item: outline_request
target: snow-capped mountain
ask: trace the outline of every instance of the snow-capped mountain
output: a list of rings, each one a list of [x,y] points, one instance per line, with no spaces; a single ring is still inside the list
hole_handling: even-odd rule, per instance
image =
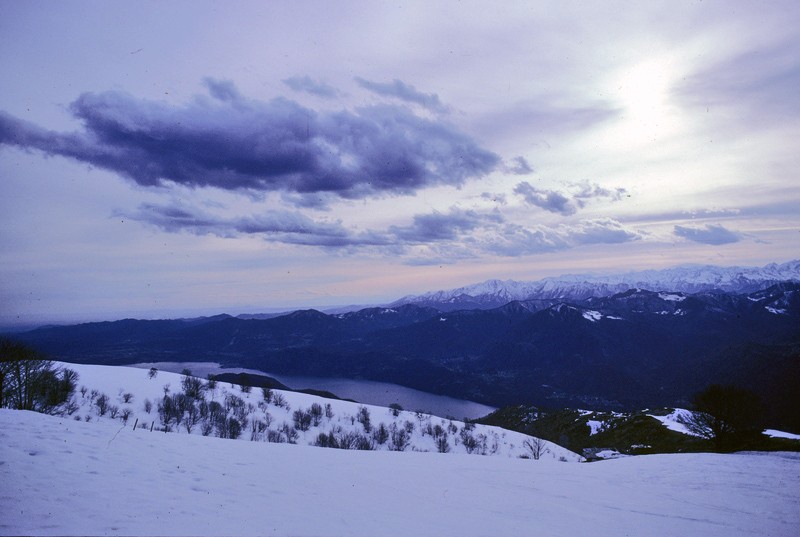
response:
[[[747,293],[757,291],[783,281],[800,281],[800,259],[780,264],[773,263],[762,267],[724,267],[709,265],[685,265],[662,270],[651,270],[605,275],[565,275],[528,282],[522,281],[494,279],[450,290],[434,291],[419,295],[407,295],[391,305],[416,304],[435,307],[441,310],[468,309],[486,309],[498,307],[512,301],[559,299],[575,301],[589,298],[610,296],[634,288],[655,291],[690,293],[706,292],[716,290],[735,293]]]

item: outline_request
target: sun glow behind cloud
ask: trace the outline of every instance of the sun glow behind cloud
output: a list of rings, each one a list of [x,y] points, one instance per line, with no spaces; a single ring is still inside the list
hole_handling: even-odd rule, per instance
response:
[[[663,140],[676,133],[681,123],[679,110],[670,100],[671,92],[679,76],[673,60],[666,58],[655,58],[642,61],[621,70],[612,77],[611,83],[615,87],[610,93],[614,96],[621,110],[621,115],[610,129],[606,143],[613,146],[634,149],[656,141]]]

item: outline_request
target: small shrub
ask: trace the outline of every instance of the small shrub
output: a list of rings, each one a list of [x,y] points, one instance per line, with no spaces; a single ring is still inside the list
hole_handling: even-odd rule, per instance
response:
[[[309,410],[312,420],[312,422],[315,427],[320,425],[323,413],[323,407],[317,403],[313,403]]]
[[[375,442],[379,445],[383,445],[388,441],[390,434],[384,423],[381,422],[378,427],[374,429],[372,437]]]
[[[122,395],[122,402],[128,404],[133,402],[134,397],[132,393],[127,392]]]
[[[293,414],[293,419],[295,428],[301,431],[306,431],[310,428],[312,421],[312,415],[308,412],[301,409],[297,409]]]
[[[401,411],[403,411],[403,407],[399,404],[397,403],[393,403],[388,406],[391,412],[391,413],[394,417],[398,417]]]
[[[313,445],[317,447],[332,448],[340,448],[337,440],[332,431],[328,433],[319,433],[313,444]]]
[[[393,451],[404,451],[408,446],[410,442],[410,436],[406,428],[398,428],[394,423],[390,427],[390,438],[389,449]]]
[[[148,374],[148,378],[151,379],[155,378],[156,377],[158,373],[158,369],[154,367],[153,367],[149,369]]]
[[[288,408],[288,405],[285,398],[282,394],[278,393],[277,393],[273,395],[273,399],[272,401],[275,406],[281,408]]]
[[[268,429],[266,432],[266,438],[267,442],[272,443],[285,443],[286,441],[283,435],[280,431]]]
[[[365,432],[368,433],[372,430],[369,410],[364,406],[360,406],[358,409],[357,418],[359,422],[363,427]]]
[[[69,399],[66,403],[63,410],[66,415],[72,415],[79,410],[79,406],[73,397]]]
[[[292,444],[296,444],[297,439],[299,438],[299,434],[296,429],[290,426],[286,423],[283,423],[279,429],[279,431],[284,437],[287,443]]]
[[[101,394],[96,398],[95,403],[97,407],[98,413],[101,417],[105,415],[109,409],[109,399],[107,395]]]

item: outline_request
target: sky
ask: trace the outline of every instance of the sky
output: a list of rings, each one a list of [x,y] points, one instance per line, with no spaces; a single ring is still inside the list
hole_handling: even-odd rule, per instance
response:
[[[795,259],[800,251],[800,150],[800,4],[796,2],[336,2],[141,2],[0,2],[0,324],[188,316],[388,302],[403,296],[495,279],[531,280],[568,273],[603,273],[664,268],[687,263],[752,266]]]

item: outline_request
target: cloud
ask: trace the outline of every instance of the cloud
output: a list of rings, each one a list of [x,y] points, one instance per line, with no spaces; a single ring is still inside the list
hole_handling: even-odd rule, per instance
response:
[[[595,244],[616,244],[638,240],[642,239],[642,234],[626,227],[619,222],[609,218],[590,220],[583,220],[574,225],[544,226],[538,226],[526,227],[511,223],[505,224],[491,240],[483,246],[486,250],[508,257],[513,257],[566,250],[581,246]]]
[[[487,192],[483,192],[480,196],[482,200],[483,199],[501,205],[507,205],[507,199],[505,193],[497,193],[495,194]]]
[[[617,221],[609,218],[601,218],[603,219],[585,220],[574,226],[569,227],[565,229],[565,235],[573,244],[616,244],[638,240],[642,238],[642,234],[627,228]]]
[[[114,171],[142,186],[163,186],[172,183],[194,188],[209,187],[254,193],[276,191],[305,195],[322,193],[353,200],[372,196],[412,194],[423,188],[439,185],[461,186],[465,181],[487,175],[501,163],[497,155],[481,147],[454,126],[417,116],[406,108],[383,105],[365,107],[350,111],[318,112],[281,97],[266,102],[242,98],[231,82],[205,81],[213,98],[199,97],[184,106],[141,100],[122,92],[84,93],[70,105],[70,112],[84,124],[82,133],[57,133],[0,112],[0,143],[67,157]]]
[[[496,210],[482,212],[454,207],[445,212],[434,212],[414,215],[410,224],[403,226],[390,226],[386,229],[361,231],[345,227],[340,220],[312,219],[296,211],[267,211],[254,215],[239,217],[221,217],[181,203],[162,204],[141,204],[135,213],[118,214],[127,218],[144,222],[169,232],[181,232],[230,238],[245,236],[257,236],[268,242],[356,251],[369,251],[406,258],[403,263],[418,265],[452,263],[461,259],[480,258],[488,253],[508,257],[516,257],[564,250],[590,244],[615,244],[639,240],[643,236],[612,219],[583,220],[573,225],[546,226],[538,225],[528,227],[509,222]]]
[[[204,83],[208,89],[209,93],[212,97],[221,101],[235,103],[240,102],[244,99],[233,82],[228,80],[221,80],[205,77]]]
[[[440,241],[453,241],[485,224],[496,224],[503,221],[502,216],[497,212],[486,213],[482,214],[471,210],[465,210],[454,208],[447,213],[436,212],[414,216],[412,225],[405,227],[391,226],[389,232],[401,242],[416,243],[424,243]]]
[[[511,164],[507,164],[505,167],[505,171],[512,174],[517,175],[527,175],[532,173],[535,171],[533,169],[524,157],[518,156],[513,159]]]
[[[307,76],[295,76],[283,80],[283,83],[293,90],[300,92],[305,92],[323,98],[330,99],[338,97],[340,93],[336,88],[326,83],[315,80]]]
[[[568,185],[568,192],[562,192],[537,188],[526,182],[521,182],[515,187],[514,192],[523,198],[527,204],[539,207],[548,211],[568,216],[576,213],[578,209],[584,208],[590,200],[605,198],[611,201],[618,201],[628,192],[623,188],[618,188],[611,190],[602,187],[595,183],[584,181]]]
[[[230,238],[246,235],[259,235],[266,241],[311,246],[332,247],[389,245],[388,238],[368,233],[356,233],[343,227],[340,221],[316,221],[298,212],[284,211],[268,211],[255,215],[243,217],[226,218],[208,214],[196,208],[188,208],[178,204],[164,205],[146,203],[141,205],[136,212],[122,216],[150,224],[169,232],[185,231],[199,235],[213,235],[225,238]]]
[[[610,190],[602,187],[595,183],[589,183],[588,181],[572,184],[570,187],[573,198],[579,207],[583,208],[590,199],[606,198],[612,201],[619,201],[627,194],[627,190],[623,188],[617,188]]]
[[[800,84],[800,43],[790,41],[774,45],[769,48],[757,48],[719,62],[688,77],[674,93],[684,104],[710,110],[720,106],[729,108],[734,116],[747,121],[741,127],[751,130],[754,125],[776,122],[790,122],[794,124],[800,116],[800,94],[797,90]]]
[[[527,227],[516,224],[508,223],[490,240],[485,243],[486,250],[495,254],[507,257],[514,257],[558,251],[569,248],[569,244],[565,238],[553,228],[543,226]]]
[[[523,197],[526,203],[539,207],[547,211],[567,215],[574,214],[577,210],[572,200],[562,193],[553,190],[539,189],[531,185],[527,182],[521,182],[515,187],[514,192]]]
[[[556,135],[586,130],[609,120],[619,117],[623,110],[606,102],[599,102],[586,104],[582,102],[568,103],[561,103],[546,99],[540,99],[514,103],[487,113],[475,120],[476,128],[493,139],[524,137],[528,139],[534,135],[543,139]]]
[[[736,232],[731,231],[720,225],[707,224],[705,227],[695,227],[676,225],[674,228],[674,234],[680,237],[699,243],[713,245],[720,245],[738,242],[742,239],[742,235]]]
[[[365,89],[381,96],[397,98],[403,101],[419,105],[433,112],[445,114],[451,110],[441,102],[437,94],[428,94],[420,92],[416,88],[395,78],[391,83],[385,83],[373,82],[356,76],[355,80],[358,85]]]

